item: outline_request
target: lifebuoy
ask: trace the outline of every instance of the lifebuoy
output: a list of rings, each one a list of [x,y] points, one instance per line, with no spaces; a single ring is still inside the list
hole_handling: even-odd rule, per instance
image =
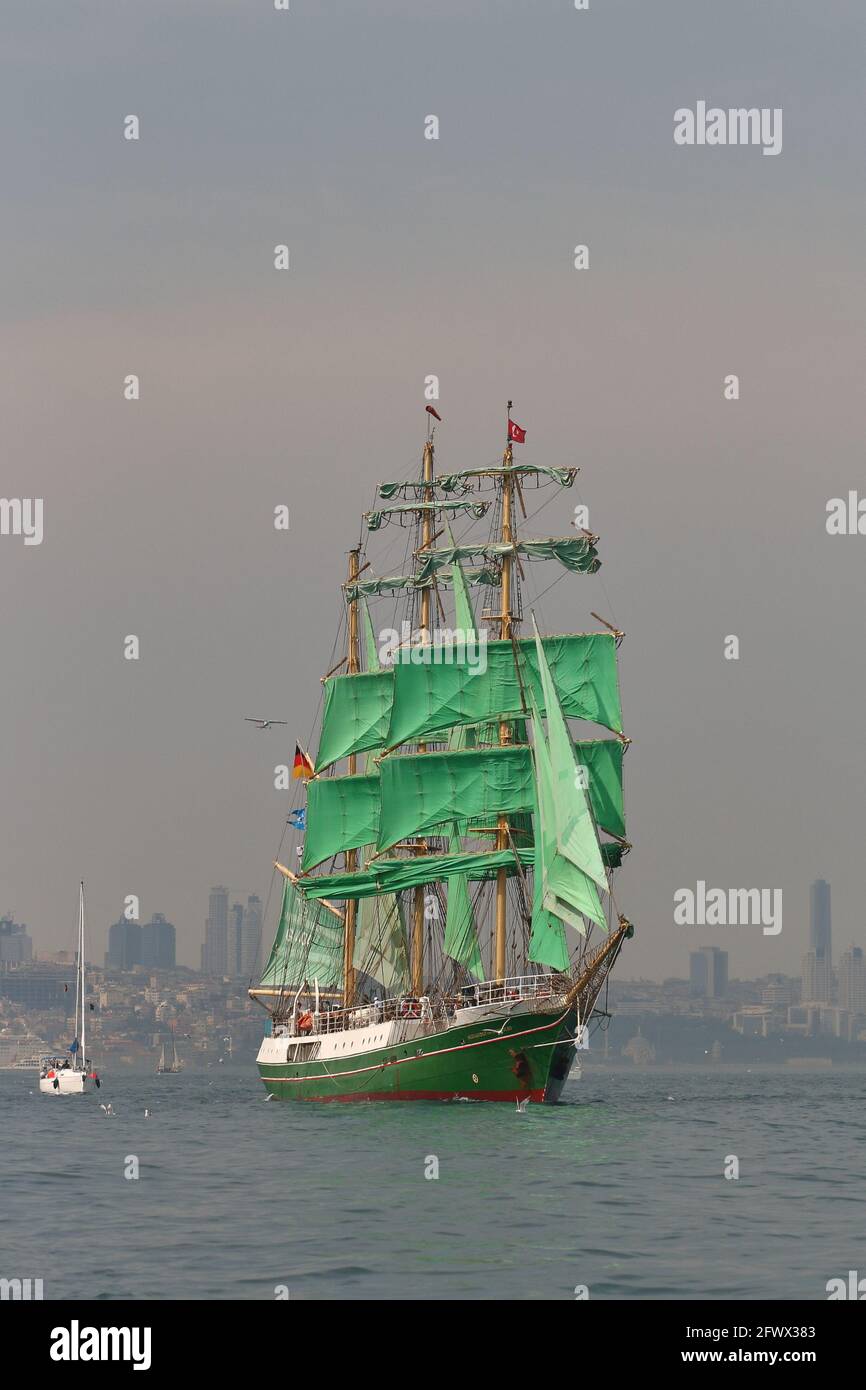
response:
[[[298,1017],[298,1033],[310,1033],[313,1028],[313,1018],[311,1012],[305,1012]]]

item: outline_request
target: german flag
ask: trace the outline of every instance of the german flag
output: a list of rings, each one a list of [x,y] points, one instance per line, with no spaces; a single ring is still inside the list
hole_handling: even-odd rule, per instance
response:
[[[300,744],[296,743],[292,774],[293,779],[310,779],[314,774],[314,767],[312,761],[309,756],[302,748]]]

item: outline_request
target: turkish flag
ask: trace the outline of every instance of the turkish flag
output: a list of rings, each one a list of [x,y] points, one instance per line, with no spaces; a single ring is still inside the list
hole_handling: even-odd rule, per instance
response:
[[[510,442],[514,442],[521,443],[525,442],[526,435],[526,431],[519,426],[509,418],[508,423],[508,437]]]

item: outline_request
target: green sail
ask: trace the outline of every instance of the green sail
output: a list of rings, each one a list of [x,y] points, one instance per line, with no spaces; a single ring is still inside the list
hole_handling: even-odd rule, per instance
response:
[[[381,788],[378,771],[367,774],[354,774],[341,777],[315,778],[307,783],[306,829],[301,866],[304,873],[339,852],[361,847],[377,841],[379,836]]]
[[[541,708],[545,708],[534,640],[522,639],[516,642],[496,640],[477,650],[477,662],[444,660],[442,649],[428,647],[416,649],[395,665],[390,725],[385,740],[388,747],[420,739],[453,726],[521,716],[527,694],[531,691]],[[565,715],[601,724],[617,733],[623,731],[616,670],[616,648],[613,633],[547,637],[542,644]],[[515,647],[521,658],[520,678],[515,666]]]
[[[440,573],[421,579],[416,574],[368,577],[355,583],[345,585],[346,600],[353,603],[358,597],[386,595],[406,590],[420,590],[432,588],[434,583],[440,588],[447,588],[453,584],[450,575]],[[479,566],[463,568],[465,582],[474,586],[481,585],[496,587],[501,583],[500,569],[494,562]]]
[[[465,851],[454,854],[428,855],[410,859],[382,858],[369,863],[362,869],[325,875],[310,876],[299,881],[299,888],[307,899],[358,899],[390,892],[400,892],[429,883],[450,880],[455,875],[464,874],[473,881],[494,879],[498,869],[504,867],[509,875],[518,873],[514,850],[477,852]],[[604,844],[602,848],[603,861],[611,867],[618,867],[622,859],[622,848],[617,844]],[[519,847],[516,852],[523,869],[535,867],[537,850],[532,847]]]
[[[485,880],[495,878],[498,869],[504,867],[510,875],[518,871],[513,850],[506,850],[418,856],[411,858],[383,858],[373,861],[363,870],[311,877],[300,880],[299,887],[308,899],[324,898],[337,900],[358,899],[384,892],[401,892],[430,883],[449,880],[455,875],[465,874],[471,880]],[[534,849],[519,849],[517,853],[523,867],[531,867],[534,861]]]
[[[595,574],[601,565],[593,540],[588,536],[576,535],[569,537],[554,537],[518,541],[513,543],[493,542],[434,548],[423,552],[417,579],[422,582],[432,577],[442,568],[449,567],[457,560],[481,556],[487,561],[499,560],[506,555],[519,555],[531,560],[555,560],[573,573]]]
[[[483,980],[484,975],[473,912],[468,879],[465,875],[454,875],[448,882],[446,926],[443,949],[446,955],[463,965],[479,980]],[[473,604],[459,560],[455,560],[451,570],[456,626],[465,633],[475,635],[477,630]],[[458,754],[465,750],[467,745],[467,726],[459,725],[452,729],[449,738],[449,751]],[[461,852],[461,841],[458,822],[454,821],[449,838],[449,849],[452,854]],[[450,525],[445,523],[449,542],[454,545]]]
[[[456,726],[522,715],[521,683],[515,669],[512,642],[496,640],[477,652],[487,666],[483,672],[474,664],[440,661],[402,661],[392,669],[332,677],[325,681],[324,708],[320,743],[316,762],[317,772],[349,754],[415,740]],[[608,632],[544,638],[543,644],[565,715],[598,723],[618,733],[623,732],[617,680],[615,638]],[[543,709],[543,700],[533,639],[522,639],[515,644],[522,657],[524,690],[531,689]]]
[[[324,682],[324,705],[321,736],[316,762],[317,771],[321,771],[336,761],[351,754],[384,746],[388,730],[393,694],[393,670],[387,669],[357,674],[331,677]]]
[[[344,929],[342,921],[321,904],[306,901],[287,878],[284,882],[279,923],[270,955],[261,980],[261,987],[290,990],[317,981],[320,989],[340,988],[342,983]]]
[[[336,854],[372,844],[381,849],[434,829],[441,833],[471,833],[473,821],[488,825],[499,815],[532,811],[535,800],[532,757],[529,747],[515,744],[501,747],[459,749],[455,752],[388,756],[381,762],[381,770],[338,777],[317,777],[307,783],[307,827],[301,868],[305,873]],[[610,834],[624,839],[622,768],[623,747],[618,740],[589,740],[574,744],[577,761],[586,769],[590,802],[597,824]],[[465,741],[466,727],[453,730],[452,743]]]
[[[532,767],[528,748],[507,746],[480,750],[388,757],[380,763],[382,804],[378,844],[380,850],[389,847],[410,836],[422,834],[447,821],[496,815],[528,808],[533,800]]]
[[[398,504],[392,507],[369,511],[364,514],[364,519],[370,531],[378,530],[387,519],[394,515],[401,516],[407,514],[442,512],[468,512],[477,519],[482,518],[490,506],[489,502],[453,501],[417,501]]]
[[[434,485],[446,492],[465,489],[464,480],[482,476],[538,474],[549,477],[563,487],[571,487],[578,470],[574,467],[555,467],[513,463],[507,466],[470,469],[449,475],[440,475],[433,479]],[[395,483],[394,487],[401,486]]]
[[[529,956],[532,961],[549,964],[567,954],[564,932],[557,922],[567,922],[585,936],[584,915],[602,927],[607,927],[595,882],[580,868],[558,851],[559,808],[555,774],[537,707],[533,702],[534,751],[538,794],[538,821],[536,830],[534,907]]]
[[[356,969],[362,970],[377,980],[387,992],[402,993],[409,989],[410,978],[406,930],[399,901],[394,895],[389,894],[380,897],[366,896],[359,903],[353,963]]]
[[[547,728],[556,818],[556,840],[558,853],[568,859],[605,890],[608,886],[591,807],[580,773],[580,767],[573,744],[557,695],[541,641],[536,628],[537,652],[547,715]]]
[[[447,956],[465,966],[476,979],[483,980],[484,974],[474,921],[468,879],[465,873],[448,878],[448,889],[446,923],[443,949]],[[454,855],[460,852],[460,837],[454,833],[449,839],[449,848]]]
[[[366,668],[368,672],[377,672],[380,668],[378,653],[374,631],[368,605],[365,598],[361,598],[366,654]]]

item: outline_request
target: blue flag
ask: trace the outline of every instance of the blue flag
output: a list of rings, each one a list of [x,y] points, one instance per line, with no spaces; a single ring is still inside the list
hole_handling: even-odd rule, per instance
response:
[[[290,812],[287,821],[288,825],[298,830],[305,831],[306,827],[306,808],[299,808]]]
[[[73,1041],[70,1045],[69,1049],[70,1053],[74,1055],[78,1051],[80,1046],[79,1041],[76,1036]]]

